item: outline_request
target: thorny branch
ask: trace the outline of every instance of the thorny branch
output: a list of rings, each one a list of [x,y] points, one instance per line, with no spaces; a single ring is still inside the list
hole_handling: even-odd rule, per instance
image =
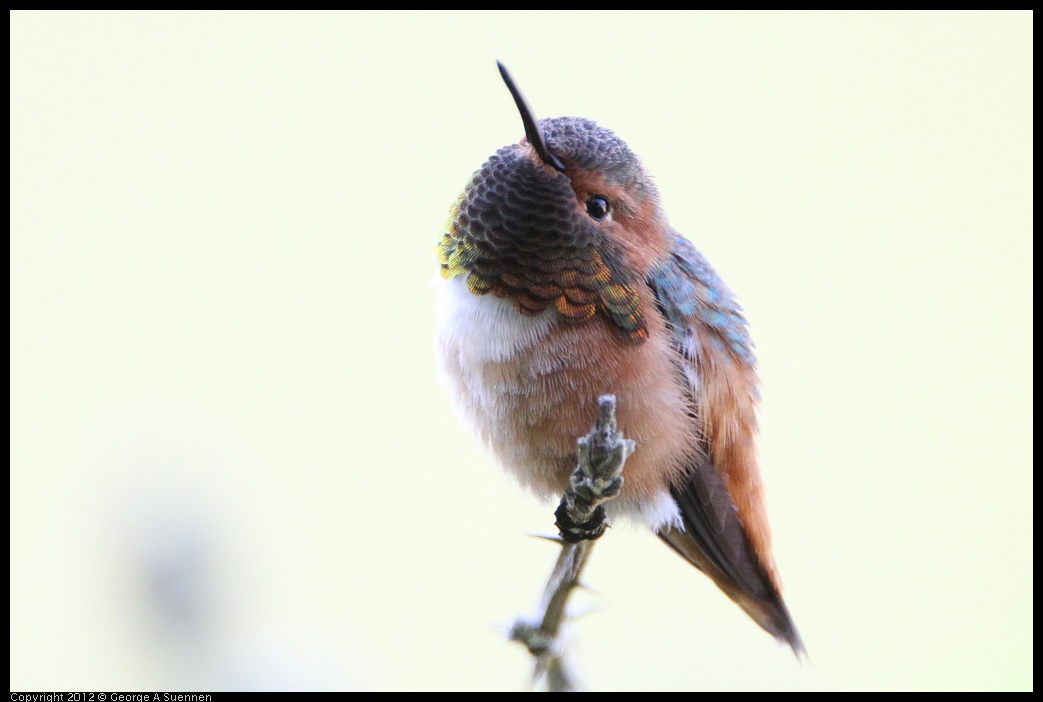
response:
[[[546,677],[549,691],[567,691],[576,689],[574,677],[568,669],[563,658],[564,648],[559,632],[565,619],[567,601],[573,589],[579,585],[580,576],[595,542],[604,532],[608,522],[602,504],[617,496],[623,484],[622,471],[626,460],[635,450],[634,442],[625,438],[616,428],[616,399],[614,395],[606,395],[599,398],[600,415],[591,432],[577,440],[577,467],[555,514],[560,533],[561,551],[545,588],[535,622],[521,619],[514,622],[509,635],[510,639],[524,644],[535,659],[535,679]]]

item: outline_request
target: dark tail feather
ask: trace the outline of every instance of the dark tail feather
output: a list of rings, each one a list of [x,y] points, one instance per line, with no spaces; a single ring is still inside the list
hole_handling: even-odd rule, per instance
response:
[[[718,587],[742,608],[754,621],[780,641],[790,646],[797,658],[808,658],[800,636],[781,596],[764,573],[755,583],[747,582],[742,586],[715,566],[688,532],[677,529],[664,529],[658,534],[662,540],[687,560],[708,575]]]
[[[696,465],[681,484],[672,486],[670,491],[680,513],[683,527],[661,529],[659,536],[683,557],[705,573],[759,625],[778,639],[788,644],[797,656],[806,655],[803,644],[768,567],[762,562],[752,544],[723,478],[711,463],[707,461]]]

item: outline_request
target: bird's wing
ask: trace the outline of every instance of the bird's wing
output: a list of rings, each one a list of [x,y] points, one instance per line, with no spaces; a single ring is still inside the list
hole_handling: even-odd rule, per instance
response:
[[[771,553],[770,537],[755,450],[757,382],[752,346],[741,309],[711,266],[688,240],[676,233],[670,258],[653,272],[648,281],[676,342],[678,371],[683,375],[692,395],[692,408],[699,427],[702,452],[670,490],[680,510],[684,528],[663,528],[658,535],[686,559],[705,572],[762,627],[791,646],[799,654],[804,648],[782,599]]]

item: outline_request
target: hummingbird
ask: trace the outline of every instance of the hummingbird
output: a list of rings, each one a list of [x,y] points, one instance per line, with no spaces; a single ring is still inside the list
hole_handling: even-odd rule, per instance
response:
[[[625,141],[589,118],[563,117],[538,120],[506,68],[496,63],[521,115],[525,137],[496,151],[473,175],[451,210],[436,249],[441,274],[437,284],[439,365],[452,390],[456,406],[494,456],[526,489],[547,500],[562,496],[575,466],[576,442],[598,417],[598,398],[606,393],[617,396],[618,427],[638,448],[625,464],[621,492],[605,506],[609,520],[628,518],[645,524],[664,542],[708,577],[758,624],[800,656],[805,649],[781,595],[755,445],[759,383],[748,325],[734,296],[702,254],[668,222],[652,179]]]

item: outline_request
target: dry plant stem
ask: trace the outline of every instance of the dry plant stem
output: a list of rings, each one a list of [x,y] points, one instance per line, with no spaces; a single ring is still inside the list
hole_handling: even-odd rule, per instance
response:
[[[563,659],[563,647],[558,635],[565,618],[568,598],[580,581],[580,575],[589,557],[595,541],[605,530],[607,523],[602,504],[618,495],[623,483],[622,472],[626,458],[635,450],[634,442],[626,439],[616,429],[616,396],[608,395],[599,398],[600,417],[591,432],[578,440],[577,467],[555,515],[561,534],[561,552],[546,585],[538,614],[538,625],[519,619],[511,629],[510,638],[524,644],[536,660],[535,678],[546,676],[550,691],[564,691],[577,689]]]

